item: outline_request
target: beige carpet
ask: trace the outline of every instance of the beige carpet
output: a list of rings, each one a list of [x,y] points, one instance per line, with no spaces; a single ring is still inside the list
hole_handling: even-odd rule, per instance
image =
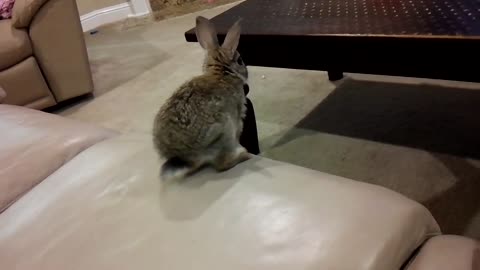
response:
[[[214,7],[231,3],[239,1],[237,0],[150,0],[150,5],[152,9],[153,13],[153,17],[158,20],[174,17],[187,14]]]
[[[462,234],[480,239],[480,112],[480,86],[475,84],[353,75],[337,84],[329,82],[325,73],[320,72],[251,67],[251,97],[256,107],[262,154],[267,157],[362,181],[381,185],[397,191],[426,205],[433,213],[446,233]],[[150,132],[153,117],[159,107],[178,85],[190,77],[200,73],[203,53],[197,44],[190,44],[184,41],[183,32],[193,26],[196,13],[121,31],[112,29],[101,30],[98,34],[86,37],[96,86],[95,98],[85,100],[58,112],[66,116],[95,123],[124,132]],[[225,10],[228,6],[200,12],[209,18]]]

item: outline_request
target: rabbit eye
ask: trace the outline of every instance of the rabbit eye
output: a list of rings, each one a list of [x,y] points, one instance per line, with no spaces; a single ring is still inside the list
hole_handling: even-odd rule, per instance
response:
[[[243,61],[241,57],[240,56],[237,58],[237,62],[239,65],[243,65]]]

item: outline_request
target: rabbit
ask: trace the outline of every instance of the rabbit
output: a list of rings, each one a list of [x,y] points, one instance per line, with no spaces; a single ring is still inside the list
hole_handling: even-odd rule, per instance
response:
[[[248,73],[246,66],[237,50],[239,42],[241,29],[240,20],[234,23],[228,32],[222,45],[219,45],[215,28],[212,22],[201,16],[197,16],[195,32],[199,43],[206,53],[203,65],[203,74],[193,78],[179,87],[160,109],[155,117],[153,132],[153,141],[158,154],[168,160],[162,165],[160,175],[163,180],[178,179],[184,178],[205,166],[211,166],[219,172],[226,171],[247,160],[252,156],[240,145],[239,140],[243,127],[243,119],[246,114],[246,99],[243,85],[247,85]]]

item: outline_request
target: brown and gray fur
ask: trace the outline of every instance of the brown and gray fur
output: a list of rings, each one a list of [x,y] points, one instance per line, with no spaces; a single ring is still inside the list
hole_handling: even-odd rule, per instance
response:
[[[245,114],[245,97],[243,87],[248,77],[247,69],[237,51],[240,35],[240,22],[238,21],[230,28],[223,44],[220,47],[214,26],[209,20],[203,17],[196,17],[196,35],[199,42],[206,52],[203,68],[203,74],[193,78],[180,86],[161,108],[155,119],[153,132],[154,144],[159,154],[168,160],[162,166],[161,176],[165,180],[172,178],[181,178],[194,172],[205,165],[211,165],[219,171],[227,170],[250,157],[246,150],[239,143],[239,138],[243,128],[243,118]]]

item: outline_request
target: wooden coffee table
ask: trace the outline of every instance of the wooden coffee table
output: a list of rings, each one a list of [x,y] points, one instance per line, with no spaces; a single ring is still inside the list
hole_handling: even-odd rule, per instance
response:
[[[341,79],[343,72],[402,76],[480,82],[480,0],[247,0],[212,19],[218,30],[220,40],[224,39],[227,30],[237,19],[242,18],[242,34],[239,50],[247,65],[328,71],[331,80]],[[188,42],[197,42],[193,28],[184,33]]]

